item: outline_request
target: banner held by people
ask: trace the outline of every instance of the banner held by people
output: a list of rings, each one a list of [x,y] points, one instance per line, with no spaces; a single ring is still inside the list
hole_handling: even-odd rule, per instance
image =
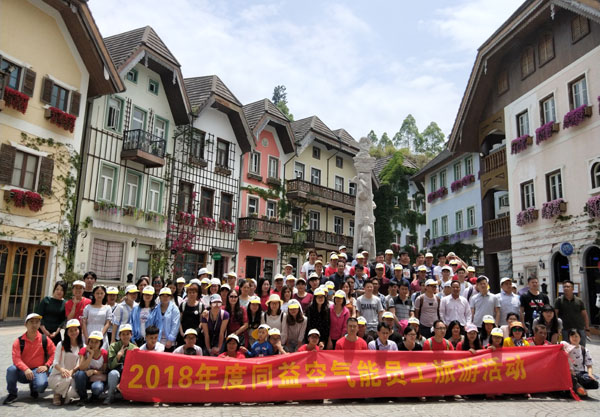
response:
[[[513,394],[569,390],[572,386],[567,356],[560,345],[526,348],[507,348],[497,351],[483,350],[473,354],[467,351],[443,352],[324,351],[273,356],[255,359],[235,360],[167,354],[135,350],[128,353],[120,385],[120,389],[125,399],[144,402],[191,403],[265,402],[297,400],[388,397],[409,397],[482,394]]]

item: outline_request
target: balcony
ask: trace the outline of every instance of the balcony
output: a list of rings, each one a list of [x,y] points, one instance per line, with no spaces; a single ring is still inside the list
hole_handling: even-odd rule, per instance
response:
[[[134,161],[140,163],[149,168],[161,167],[165,165],[165,160],[166,140],[154,135],[149,132],[139,129],[133,130],[125,131],[123,137],[123,148],[121,154],[121,159]]]
[[[487,253],[495,253],[511,249],[511,236],[510,217],[506,216],[500,218],[487,221],[484,222],[484,251]]]
[[[238,218],[238,239],[251,239],[257,241],[263,241],[269,243],[275,243],[292,244],[292,226],[289,224],[285,224],[277,221],[273,221],[265,219],[261,219],[253,217]]]
[[[316,230],[307,230],[306,232],[297,232],[294,240],[297,242],[304,242],[304,246],[307,248],[312,248],[330,251],[331,250],[337,251],[339,247],[343,245],[349,248],[353,248],[353,237],[347,236],[340,234]]]
[[[297,179],[287,181],[287,195],[289,199],[293,199],[309,201],[322,206],[326,206],[346,212],[354,213],[356,196],[352,195],[306,181]]]
[[[489,190],[494,189],[507,190],[508,186],[506,160],[506,147],[504,146],[494,150],[488,155],[484,156],[481,160],[480,180],[483,197]]]

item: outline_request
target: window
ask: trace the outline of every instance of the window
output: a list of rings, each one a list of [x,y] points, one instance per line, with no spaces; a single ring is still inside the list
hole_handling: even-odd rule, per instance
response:
[[[141,184],[142,179],[140,174],[131,171],[127,171],[126,176],[124,197],[123,198],[123,207],[139,207]]]
[[[525,78],[531,74],[535,71],[534,54],[533,47],[527,47],[521,56],[521,72],[522,78]]]
[[[218,138],[217,143],[216,164],[221,167],[228,168],[229,152],[229,144],[230,143]]]
[[[476,223],[475,220],[475,207],[468,207],[466,210],[467,222],[467,226],[469,229],[474,228]]]
[[[517,118],[517,133],[518,137],[525,135],[530,135],[529,124],[528,111],[524,111],[516,116]]]
[[[293,231],[297,231],[301,229],[303,221],[302,220],[302,213],[301,209],[295,208],[293,208],[291,213],[292,219],[292,227]]]
[[[214,190],[208,188],[202,187],[201,191],[200,202],[200,217],[213,217],[213,208],[214,194]]]
[[[445,169],[441,171],[440,170],[439,176],[440,182],[439,186],[442,187],[446,187],[446,171]]]
[[[344,192],[344,179],[341,177],[337,176],[336,175],[334,180],[335,182],[334,186],[335,190],[342,192]]]
[[[555,101],[553,95],[551,95],[541,101],[540,106],[542,121],[542,125],[547,123],[556,121]]]
[[[278,171],[279,167],[279,161],[277,158],[270,156],[269,158],[268,173],[268,177],[271,178],[279,179],[279,175]]]
[[[539,43],[539,49],[538,53],[539,63],[540,66],[544,65],[547,62],[554,58],[554,50],[553,37],[552,33],[547,33],[541,36]]]
[[[473,159],[470,155],[469,157],[465,158],[465,175],[473,175],[474,171],[473,166]]]
[[[444,236],[448,235],[448,216],[442,216],[441,219],[441,232],[442,236]]]
[[[114,97],[108,97],[107,121],[106,124],[107,128],[116,131],[121,131],[122,116],[123,102],[121,99]]]
[[[8,73],[11,66],[13,71],[10,71],[8,79],[7,86],[15,90],[20,90],[22,71],[23,71],[21,67],[11,62],[1,58],[0,63],[0,70]]]
[[[462,231],[463,229],[463,214],[462,210],[455,213],[455,221],[456,231]]]
[[[95,238],[93,241],[91,254],[90,269],[96,272],[104,280],[108,280],[121,281],[122,276],[124,249],[124,243],[104,240]]]
[[[312,230],[320,230],[320,212],[314,211],[310,211],[309,216],[309,229]]]
[[[349,236],[353,237],[355,233],[355,221],[353,220],[349,220]]]
[[[438,219],[433,219],[432,222],[432,237],[434,238],[438,237]]]
[[[193,200],[192,196],[193,190],[193,184],[184,181],[180,181],[178,199],[178,211],[188,213],[192,213],[193,205]]]
[[[436,175],[432,175],[430,179],[431,187],[431,192],[436,191],[437,189],[437,177]]]
[[[521,184],[521,190],[522,210],[535,207],[535,203],[534,188],[533,180],[531,180]]]
[[[336,156],[336,167],[342,169],[343,167],[343,162],[344,162],[342,157],[340,156]]]
[[[162,203],[161,199],[162,191],[162,182],[150,178],[148,188],[147,203],[146,207],[148,212],[162,213]]]
[[[258,198],[249,196],[248,199],[248,214],[258,214],[259,208],[259,202]]]
[[[500,95],[507,91],[508,91],[509,87],[508,78],[508,73],[505,69],[504,71],[500,72],[498,79],[497,86],[498,94]]]
[[[349,194],[355,196],[356,194],[356,183],[350,182],[349,182]]]
[[[504,195],[500,197],[499,198],[499,208],[508,207],[509,207],[509,199],[508,195]]]
[[[575,42],[586,36],[590,31],[588,19],[582,16],[578,15],[572,19],[571,24],[572,41]]]
[[[135,83],[137,83],[138,77],[138,72],[136,69],[132,69],[127,73],[126,77],[128,81]]]
[[[249,173],[251,173],[256,175],[260,175],[260,162],[261,154],[254,151],[250,153],[249,168]]]
[[[115,189],[117,181],[117,168],[113,166],[105,164],[102,164],[100,170],[100,177],[98,183],[98,200],[110,202],[114,202],[116,195]]]
[[[228,193],[221,192],[220,218],[220,220],[232,221],[233,203],[233,195]]]
[[[151,92],[153,94],[158,95],[159,91],[159,83],[156,81],[151,79],[149,80],[148,91]]]
[[[267,217],[272,218],[276,218],[277,206],[278,205],[274,202],[272,201],[267,201],[267,205],[266,212]]]
[[[168,129],[168,121],[159,117],[155,118],[154,126],[154,130],[153,134],[158,137],[162,139],[167,139]]]
[[[456,163],[453,168],[454,172],[454,180],[457,181],[461,179],[462,177],[462,167],[460,163]]]
[[[320,185],[321,183],[321,170],[316,168],[311,168],[311,181],[313,184]]]
[[[151,256],[149,252],[153,249],[151,245],[138,244],[137,251],[136,275],[139,276],[143,275],[147,275],[151,273],[149,266],[150,264],[150,258]]]
[[[313,158],[318,159],[320,159],[321,151],[319,147],[313,146],[312,150],[312,154]]]
[[[592,188],[596,188],[600,187],[600,162],[597,162],[592,165],[591,173],[592,179]]]
[[[579,107],[584,105],[588,105],[587,90],[587,84],[585,76],[582,76],[569,84],[569,95],[571,110]]]
[[[33,190],[36,185],[38,162],[38,157],[21,151],[17,151],[16,150],[12,175],[11,185],[26,189]]]
[[[294,166],[294,170],[295,178],[297,179],[304,180],[305,176],[305,165],[299,162],[295,162]]]
[[[196,128],[192,128],[191,140],[190,145],[190,153],[193,158],[204,160],[204,149],[205,139],[206,133]]]
[[[560,169],[547,174],[546,173],[546,178],[547,200],[550,201],[555,200],[563,197],[562,184],[562,178]]]
[[[53,84],[50,101],[50,105],[59,109],[65,112],[67,111],[69,92],[70,91],[56,84]]]
[[[344,220],[342,217],[334,216],[334,233],[338,235],[343,235],[344,229],[343,225],[344,221]]]
[[[145,130],[146,122],[146,112],[140,109],[141,108],[134,107],[132,114],[131,129],[132,130]]]

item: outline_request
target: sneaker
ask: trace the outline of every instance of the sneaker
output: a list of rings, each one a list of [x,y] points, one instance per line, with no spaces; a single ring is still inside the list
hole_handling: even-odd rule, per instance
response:
[[[580,384],[576,389],[576,393],[580,396],[587,396],[587,392]]]
[[[59,394],[54,394],[53,399],[53,405],[58,406],[62,405],[62,396]]]
[[[104,405],[108,405],[112,404],[112,403],[114,399],[115,398],[111,395],[110,395],[106,397],[103,403]]]
[[[30,394],[32,398],[37,399],[39,396],[39,392],[36,390],[30,390]]]
[[[3,404],[5,405],[10,404],[16,401],[18,397],[16,394],[10,394],[4,399]]]

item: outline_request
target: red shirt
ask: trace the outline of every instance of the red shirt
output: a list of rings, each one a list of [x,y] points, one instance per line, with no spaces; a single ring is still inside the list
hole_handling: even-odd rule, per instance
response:
[[[336,343],[335,350],[368,350],[367,344],[365,340],[359,337],[357,338],[356,342],[351,342],[345,337],[341,337]]]
[[[83,297],[76,307],[75,314],[72,318],[80,320],[80,317],[83,316],[83,311],[85,307],[89,304],[91,304],[91,300],[87,298]],[[71,299],[66,302],[65,307],[65,317],[69,317],[68,316],[72,309],[74,303],[72,299]]]
[[[432,338],[425,340],[424,344],[423,345],[423,350],[441,351],[448,350],[455,350],[453,346],[449,341],[445,339],[440,343],[436,341]]]
[[[54,362],[55,346],[53,342],[50,338],[47,338],[47,352],[48,358],[44,361],[44,351],[42,343],[42,337],[41,333],[37,332],[36,338],[32,341],[28,339],[26,333],[20,337],[25,340],[25,344],[22,354],[20,348],[20,342],[18,337],[14,342],[12,348],[12,357],[13,363],[19,370],[24,371],[28,369],[33,369],[44,365],[48,367]]]
[[[218,358],[222,358],[239,359],[244,359],[246,358],[245,354],[244,354],[238,350],[237,352],[236,350],[236,356],[234,357],[229,356],[227,353],[228,352],[221,353],[219,356],[218,354]]]
[[[302,352],[317,351],[321,350],[319,346],[317,344],[313,350],[309,350],[307,349],[308,345],[309,344],[305,344],[298,348],[297,352]]]

